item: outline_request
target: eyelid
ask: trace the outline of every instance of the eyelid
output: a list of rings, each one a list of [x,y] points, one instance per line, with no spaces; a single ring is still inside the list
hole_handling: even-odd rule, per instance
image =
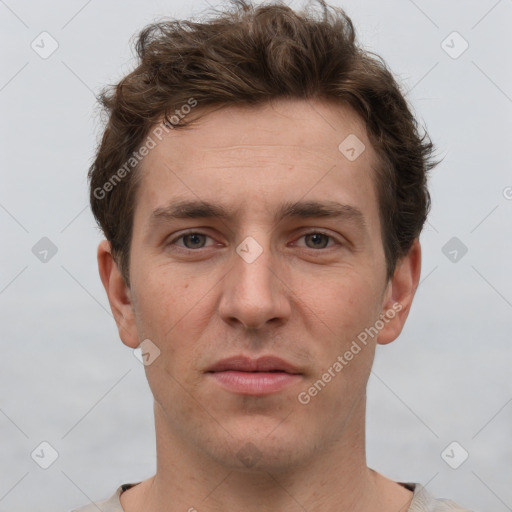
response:
[[[308,235],[321,234],[327,236],[330,240],[334,242],[334,244],[339,246],[344,244],[339,240],[341,239],[337,237],[330,232],[320,228],[315,229],[310,229],[307,231],[301,232],[300,235],[295,239],[298,240]],[[324,248],[316,249],[305,247],[307,249],[311,249],[315,251],[323,250],[327,250],[329,248],[333,248],[332,244],[331,246]]]
[[[213,240],[213,237],[204,232],[197,229],[190,229],[179,234],[171,238],[165,245],[176,245],[177,240],[180,240],[189,235],[195,234],[204,236]],[[189,251],[197,251],[198,249],[194,249],[190,249],[184,246],[176,246],[182,249]],[[203,249],[210,246],[200,247],[199,249]]]
[[[197,252],[202,249],[205,249],[212,246],[212,245],[202,247],[195,249],[188,248],[184,246],[178,245],[175,243],[178,241],[189,235],[194,234],[204,236],[213,240],[213,237],[197,228],[195,229],[190,229],[180,233],[167,242],[167,245],[173,245],[186,251],[192,251]],[[298,240],[308,235],[321,234],[327,236],[336,246],[344,245],[339,238],[335,236],[330,232],[319,228],[301,232],[299,236],[295,238],[294,244]],[[318,248],[316,249],[305,246],[302,247],[313,250],[315,251],[326,250],[333,247],[332,243],[330,246],[323,248]]]

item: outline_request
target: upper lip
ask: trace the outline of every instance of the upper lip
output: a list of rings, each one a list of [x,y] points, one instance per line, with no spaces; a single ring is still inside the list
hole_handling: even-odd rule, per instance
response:
[[[208,369],[207,372],[237,371],[254,372],[260,372],[281,371],[292,374],[299,374],[300,372],[295,366],[280,358],[273,356],[263,356],[256,359],[241,355],[239,355],[220,360]]]

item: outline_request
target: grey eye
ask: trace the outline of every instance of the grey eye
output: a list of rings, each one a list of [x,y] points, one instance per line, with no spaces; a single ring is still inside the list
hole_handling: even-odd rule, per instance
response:
[[[311,248],[325,248],[327,245],[329,241],[329,236],[322,233],[311,233],[313,234],[308,234],[304,236],[306,240],[311,240],[312,244],[313,245],[309,245],[306,241],[306,245]]]
[[[206,240],[207,236],[199,233],[191,233],[180,237],[183,239],[183,243],[185,247],[190,249],[199,248],[203,247]],[[187,238],[190,242],[190,245],[186,243]]]

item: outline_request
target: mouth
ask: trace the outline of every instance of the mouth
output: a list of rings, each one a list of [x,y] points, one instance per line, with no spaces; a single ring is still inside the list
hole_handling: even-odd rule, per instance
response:
[[[249,395],[263,395],[277,392],[298,381],[302,376],[298,368],[280,358],[269,356],[253,359],[243,356],[237,356],[219,361],[205,372],[222,387],[230,392]]]
[[[282,372],[290,374],[300,374],[300,371],[290,363],[280,358],[272,356],[266,356],[254,359],[242,355],[220,360],[207,370],[208,373],[230,371],[258,373],[263,372],[267,373],[278,372]]]

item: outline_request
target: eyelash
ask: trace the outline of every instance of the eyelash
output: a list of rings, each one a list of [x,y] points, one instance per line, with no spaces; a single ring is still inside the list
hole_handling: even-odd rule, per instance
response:
[[[192,235],[201,235],[211,239],[211,237],[205,233],[198,231],[190,231],[181,234],[180,236],[176,237],[169,241],[168,245],[178,247],[180,250],[193,252],[197,252],[202,249],[206,249],[208,247],[200,247],[196,249],[193,249],[182,246],[179,246],[175,244],[177,241],[181,240],[186,237]],[[335,245],[342,245],[337,239],[330,234],[326,232],[319,230],[313,230],[308,232],[303,233],[299,238],[300,239],[309,235],[319,234],[327,237],[329,241],[333,241]],[[304,247],[313,251],[328,250],[334,246],[327,247],[318,249],[308,247]]]

